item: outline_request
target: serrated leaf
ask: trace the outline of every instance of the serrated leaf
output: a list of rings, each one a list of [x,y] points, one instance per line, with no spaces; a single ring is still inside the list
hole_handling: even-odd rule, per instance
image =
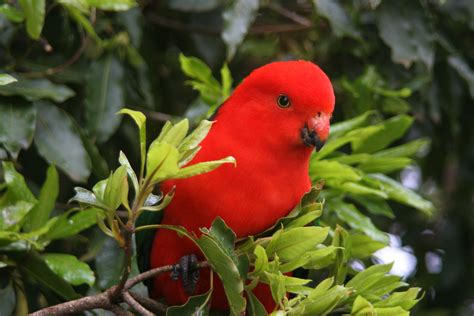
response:
[[[138,194],[139,186],[138,180],[136,175],[128,159],[122,151],[120,151],[119,156],[119,162],[122,166],[126,166],[127,170],[127,173],[131,180],[135,191],[135,194]],[[145,155],[143,159],[147,158],[145,157]]]
[[[42,255],[42,257],[48,266],[53,272],[61,277],[72,285],[88,284],[90,286],[94,285],[95,279],[94,273],[91,269],[87,264],[83,262],[78,260],[75,256],[67,254],[57,253],[46,253]]]
[[[357,168],[367,173],[382,173],[386,174],[394,172],[402,169],[412,163],[412,159],[404,157],[400,157],[388,158],[384,157],[380,158],[376,157],[371,157],[364,162],[358,165]]]
[[[89,177],[91,170],[91,161],[85,149],[80,136],[71,118],[65,112],[48,102],[43,101],[36,104],[38,109],[37,118],[36,131],[34,141],[39,153],[43,157],[50,163],[55,165],[65,172],[73,181],[83,182]]]
[[[362,195],[350,194],[351,199],[355,200],[355,201],[363,206],[366,210],[372,214],[385,216],[391,219],[396,218],[391,208],[387,202],[383,199],[378,197],[366,195]]]

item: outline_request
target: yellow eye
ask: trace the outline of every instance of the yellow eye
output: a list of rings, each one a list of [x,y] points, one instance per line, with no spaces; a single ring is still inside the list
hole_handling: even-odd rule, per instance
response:
[[[279,95],[277,101],[278,106],[282,108],[286,108],[290,106],[290,100],[288,96],[281,94],[283,95]]]

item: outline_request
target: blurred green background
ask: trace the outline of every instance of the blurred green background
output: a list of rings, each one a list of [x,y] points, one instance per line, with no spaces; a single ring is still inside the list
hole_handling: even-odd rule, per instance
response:
[[[415,315],[474,315],[474,2],[470,0],[426,0],[412,1],[366,0],[230,1],[220,0],[116,1],[56,0],[30,4],[31,12],[22,13],[18,8],[28,2],[11,0],[0,5],[0,69],[19,79],[19,84],[0,86],[0,159],[14,160],[30,186],[40,188],[48,162],[54,162],[60,170],[61,190],[55,212],[61,212],[77,184],[92,183],[107,176],[110,169],[118,165],[116,158],[119,150],[124,150],[132,161],[138,161],[139,150],[134,125],[114,113],[123,107],[144,111],[152,122],[149,133],[156,135],[165,120],[186,116],[195,119],[204,117],[209,107],[188,84],[180,66],[179,54],[198,57],[210,66],[217,78],[223,64],[227,62],[234,79],[234,86],[254,68],[275,60],[305,59],[318,63],[332,80],[336,95],[335,123],[375,109],[385,119],[405,112],[416,119],[408,134],[397,145],[420,137],[432,140],[411,165],[391,175],[434,202],[437,210],[430,219],[404,205],[391,205],[397,217],[392,221],[374,216],[377,226],[392,234],[393,241],[405,255],[395,255],[410,284],[425,289],[425,297],[414,310]],[[53,248],[81,255],[84,261],[97,256],[96,270],[100,270],[100,259],[107,263],[106,252],[98,253],[105,241],[95,230],[86,235],[52,244]],[[103,277],[101,287],[113,284],[113,278]],[[214,99],[215,105],[223,100]]]

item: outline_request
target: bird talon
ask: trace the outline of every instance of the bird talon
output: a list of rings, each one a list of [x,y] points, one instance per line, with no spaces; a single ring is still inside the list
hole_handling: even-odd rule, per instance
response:
[[[182,284],[186,294],[191,295],[195,292],[197,284],[199,280],[199,269],[197,263],[198,263],[196,255],[192,254],[181,257],[178,264],[174,265],[170,276],[172,280],[178,281],[181,275]]]

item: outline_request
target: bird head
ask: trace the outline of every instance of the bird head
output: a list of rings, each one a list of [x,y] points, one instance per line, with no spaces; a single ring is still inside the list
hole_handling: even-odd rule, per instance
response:
[[[327,139],[330,127],[330,121],[334,107],[335,99],[331,82],[324,72],[316,65],[307,61],[282,61],[268,64],[254,70],[236,89],[230,99],[236,107],[228,107],[228,111],[235,117],[258,117],[263,130],[281,143],[285,142],[293,146],[315,147],[318,151]]]

